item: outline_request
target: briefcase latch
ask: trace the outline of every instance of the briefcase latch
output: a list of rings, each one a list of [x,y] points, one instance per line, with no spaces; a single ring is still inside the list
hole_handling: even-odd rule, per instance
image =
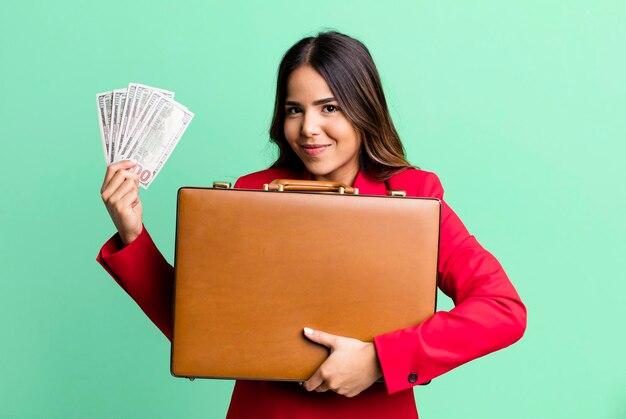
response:
[[[388,190],[387,196],[397,197],[406,197],[406,191],[404,190]]]
[[[222,189],[230,189],[231,187],[231,183],[229,182],[213,182],[213,188]]]

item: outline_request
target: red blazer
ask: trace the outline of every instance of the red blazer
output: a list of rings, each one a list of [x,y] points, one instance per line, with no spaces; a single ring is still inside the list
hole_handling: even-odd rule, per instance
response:
[[[385,195],[388,189],[406,190],[408,196],[435,197],[442,201],[438,287],[454,301],[455,307],[449,311],[441,311],[418,325],[376,336],[374,340],[386,384],[375,384],[357,396],[349,399],[331,392],[310,393],[296,383],[236,381],[227,418],[382,418],[417,418],[412,386],[426,382],[464,363],[510,345],[522,337],[526,326],[526,309],[498,261],[478,243],[443,199],[443,189],[437,176],[431,172],[409,169],[384,182],[376,181],[359,172],[353,186],[359,188],[361,194]],[[174,270],[159,251],[144,228],[139,237],[124,248],[117,233],[100,250],[97,260],[170,340],[172,335],[172,299]],[[278,178],[308,178],[308,173],[295,173],[285,169],[269,169],[241,177],[235,184],[236,188],[261,189],[263,184]]]

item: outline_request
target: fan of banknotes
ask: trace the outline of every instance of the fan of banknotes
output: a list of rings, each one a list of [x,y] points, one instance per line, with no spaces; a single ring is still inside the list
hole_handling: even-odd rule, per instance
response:
[[[97,94],[96,96],[103,149],[107,165],[121,160],[132,159],[138,163],[133,169],[139,176],[140,185],[146,190],[154,180],[171,154],[195,114],[174,100],[174,92],[131,82],[127,87]]]

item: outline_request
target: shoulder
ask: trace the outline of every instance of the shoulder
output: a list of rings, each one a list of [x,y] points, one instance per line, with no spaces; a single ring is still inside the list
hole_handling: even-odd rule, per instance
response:
[[[264,183],[269,183],[274,179],[287,178],[293,178],[297,176],[297,174],[290,170],[285,168],[271,168],[251,173],[240,177],[236,182],[234,186],[235,188],[254,189],[262,189]]]
[[[387,182],[390,188],[393,189],[405,190],[408,196],[430,197],[441,198],[443,197],[443,188],[438,176],[435,173],[419,169],[409,168],[391,177]]]

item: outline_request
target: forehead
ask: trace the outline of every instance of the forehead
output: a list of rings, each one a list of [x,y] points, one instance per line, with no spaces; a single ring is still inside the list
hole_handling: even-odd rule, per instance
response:
[[[323,98],[332,97],[333,93],[323,77],[314,69],[309,66],[301,66],[292,72],[289,76],[287,82],[287,100],[310,102]]]

